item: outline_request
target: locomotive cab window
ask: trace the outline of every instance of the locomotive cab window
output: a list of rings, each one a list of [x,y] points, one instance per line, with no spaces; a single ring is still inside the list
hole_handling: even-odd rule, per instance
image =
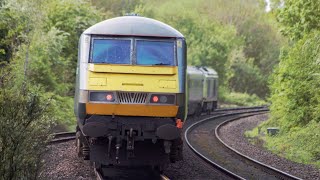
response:
[[[93,39],[92,50],[92,60],[90,60],[94,63],[98,63],[117,64],[130,64],[130,62],[131,40],[127,40],[109,39]]]
[[[141,40],[137,40],[136,43],[136,61],[137,65],[169,65],[173,66],[175,64],[174,62],[175,58],[174,57],[174,42],[172,41],[161,41]]]
[[[101,37],[93,38],[91,46],[91,58],[90,62],[100,64],[119,64],[142,65],[155,65],[172,66],[176,65],[175,60],[175,42],[171,40],[151,40],[130,38],[124,39],[121,38],[117,39],[105,38]]]

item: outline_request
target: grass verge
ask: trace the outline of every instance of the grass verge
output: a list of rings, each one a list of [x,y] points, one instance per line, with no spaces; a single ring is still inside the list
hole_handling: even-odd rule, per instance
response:
[[[276,136],[271,136],[267,135],[267,127],[271,127],[270,126],[267,121],[252,130],[245,133],[245,135],[251,143],[255,144],[260,141],[263,141],[262,146],[274,153],[280,156],[299,163],[314,165],[316,167],[320,169],[320,150],[319,146],[320,142],[320,124],[314,121],[312,121],[303,127],[297,127],[293,128],[286,132],[281,130]]]

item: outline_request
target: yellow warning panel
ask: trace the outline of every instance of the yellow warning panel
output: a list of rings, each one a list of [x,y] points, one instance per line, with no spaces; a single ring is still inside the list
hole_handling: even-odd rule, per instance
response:
[[[89,80],[90,87],[91,86],[106,86],[107,84],[107,78],[90,77]]]
[[[96,68],[95,64],[93,69],[95,71],[88,70],[88,86],[86,90],[97,90],[104,91],[102,90],[111,91],[123,91],[146,92],[152,92],[175,93],[179,93],[179,77],[177,72],[179,68],[175,67],[152,67],[152,71],[149,69],[150,67],[146,67],[142,70],[140,66],[118,66],[113,65],[112,68],[116,68],[117,70],[113,69],[111,73],[109,65],[97,66],[100,68],[105,67],[105,70],[100,69],[99,72]],[[133,73],[129,73],[129,69],[118,69],[121,67],[130,67]],[[171,73],[165,73],[169,72],[169,68]],[[167,69],[164,72],[163,69]],[[153,75],[151,72],[154,72]]]
[[[126,104],[105,104],[87,103],[86,106],[86,113],[88,114],[103,115],[112,115],[133,116],[143,116],[162,117],[176,117],[178,110],[178,106],[172,105],[148,105]]]

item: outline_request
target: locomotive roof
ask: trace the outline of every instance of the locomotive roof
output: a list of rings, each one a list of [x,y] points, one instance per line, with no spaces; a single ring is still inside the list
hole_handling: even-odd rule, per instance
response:
[[[198,74],[202,75],[203,74],[201,70],[199,70],[199,68],[192,66],[187,66],[187,70],[188,74]]]
[[[106,20],[96,24],[84,31],[84,34],[105,35],[113,35],[136,36],[140,36],[173,37],[184,37],[180,32],[168,25],[159,21],[152,19],[144,17],[134,16],[124,16],[122,17],[118,17]]]
[[[202,72],[203,71],[205,74],[212,75],[218,76],[216,75],[218,75],[216,71],[213,69],[206,67],[202,67],[200,68]]]
[[[187,66],[187,71],[189,75],[203,75],[207,77],[218,77],[218,76],[217,72],[213,69],[206,67],[199,67],[191,66]]]

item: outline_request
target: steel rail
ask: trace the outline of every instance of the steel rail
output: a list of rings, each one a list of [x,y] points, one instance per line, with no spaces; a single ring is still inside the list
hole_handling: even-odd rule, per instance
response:
[[[95,168],[94,169],[94,172],[96,176],[96,179],[99,180],[105,180],[105,179],[101,173],[99,172],[100,171]]]
[[[104,177],[100,171],[96,168],[92,168],[94,169],[94,174],[96,175],[96,179],[99,180],[105,180],[109,178]],[[170,178],[163,174],[160,174],[159,177],[160,180],[170,180]]]
[[[65,142],[70,140],[74,140],[76,138],[75,136],[76,132],[60,132],[58,133],[54,133],[50,135],[53,136],[53,139],[48,143],[51,144]],[[241,110],[261,108],[265,108],[265,106],[261,106],[257,107],[245,107],[229,108],[217,109],[212,113],[217,112],[226,111],[237,110]]]
[[[268,106],[266,105],[265,106],[261,106],[247,107],[244,106],[242,107],[226,108],[216,109],[212,112],[228,111],[237,110],[246,110],[255,109],[259,109],[268,108]]]
[[[68,141],[73,140],[76,138],[76,132],[62,132],[58,133],[54,133],[52,134],[53,138],[49,143],[50,144],[52,144],[64,142]],[[219,115],[207,118],[206,118],[192,125],[187,129],[185,134],[185,138],[189,147],[194,151],[196,151],[191,145],[186,136],[187,132],[190,130],[191,126],[195,125],[195,124],[200,123],[213,118],[217,118],[221,117],[234,115],[239,114],[250,113],[248,112],[239,112],[237,113],[232,113]],[[217,112],[226,111],[239,110],[244,110],[249,109],[247,110],[254,109],[261,109],[266,108],[265,106],[261,106],[259,107],[246,107],[232,108],[218,109],[213,112]],[[100,172],[95,168],[94,167],[94,172],[98,180],[104,180],[104,178]],[[160,179],[164,180],[168,180],[171,179],[162,174],[160,174]],[[244,179],[239,176],[233,173],[233,176],[239,179]],[[202,158],[209,162],[212,161],[204,156]],[[216,164],[218,168],[223,170],[224,168]],[[225,169],[229,174],[233,172],[231,172]]]
[[[59,143],[68,141],[76,139],[76,132],[59,132],[61,133],[56,133],[52,134],[53,138],[49,143],[50,144]]]
[[[184,137],[187,144],[190,149],[199,157],[205,161],[210,165],[218,169],[219,169],[227,175],[233,178],[243,180],[246,179],[234,173],[218,164],[199,152],[190,142],[188,138],[188,135],[192,129],[196,128],[195,127],[208,121],[210,121],[217,118],[221,118],[224,117],[237,115],[251,113],[255,113],[259,112],[268,111],[268,109],[262,109],[260,110],[254,110],[247,112],[243,112],[231,113],[219,115],[214,116],[206,118],[194,123],[187,128],[184,134]]]
[[[164,174],[160,174],[160,179],[163,180],[170,180],[170,178],[169,178],[165,175]]]
[[[227,120],[219,124],[215,129],[215,135],[220,142],[226,147],[232,151],[236,153],[244,158],[262,166],[270,170],[275,171],[275,172],[280,174],[288,178],[289,179],[302,180],[301,178],[297,177],[285,172],[275,168],[271,166],[254,159],[241,153],[237,150],[233,148],[223,141],[221,137],[219,135],[219,131],[221,127],[233,121],[235,121],[239,119],[240,118],[236,118],[228,120]]]

